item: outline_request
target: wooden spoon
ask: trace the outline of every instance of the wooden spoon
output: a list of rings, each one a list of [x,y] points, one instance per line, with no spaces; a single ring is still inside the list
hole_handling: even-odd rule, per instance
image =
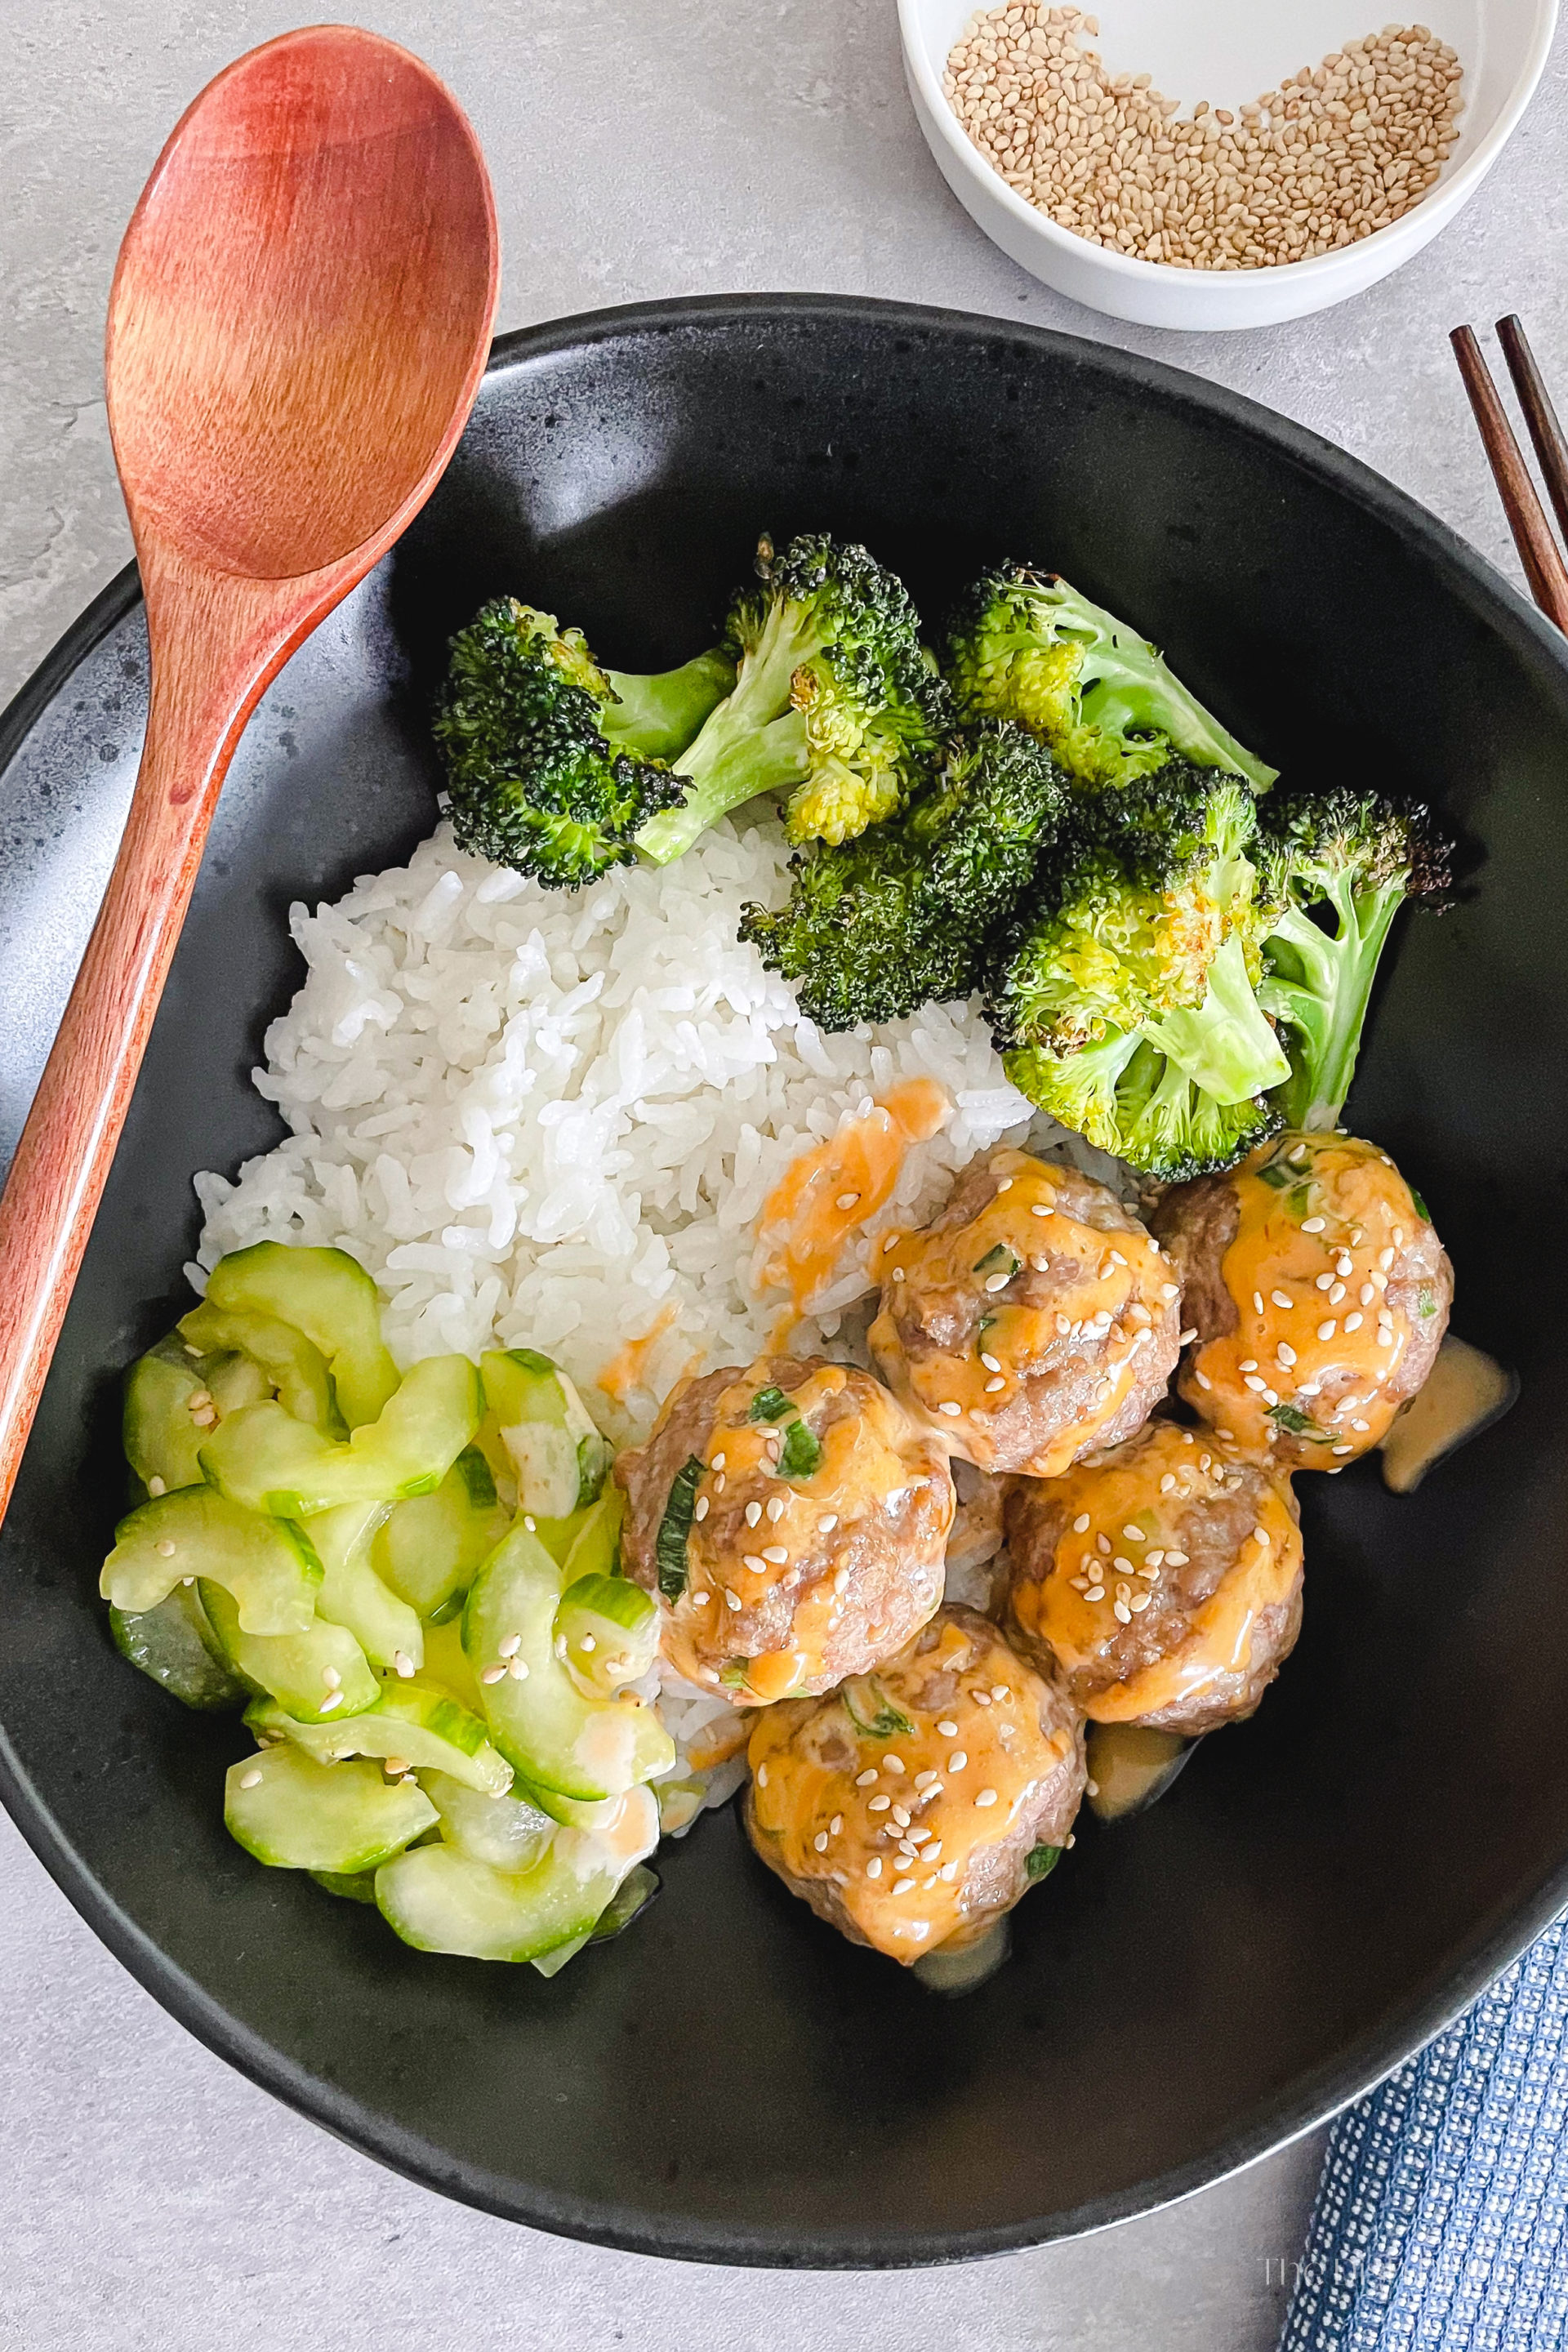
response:
[[[107,347],[109,420],[142,574],[151,646],[151,706],[142,764],[118,859],[0,1202],[0,1515],[4,1512],[123,1120],[226,768],[258,697],[293,650],[383,554],[432,492],[462,431],[485,366],[498,289],[499,247],[491,189],[475,134],[448,92],[418,59],[386,39],[353,27],[321,26],[287,35],[246,55],[207,86],[172,133],[129,225],[111,289]]]

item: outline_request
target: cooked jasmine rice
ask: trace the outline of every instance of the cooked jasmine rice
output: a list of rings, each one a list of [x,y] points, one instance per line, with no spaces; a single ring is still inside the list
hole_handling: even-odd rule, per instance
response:
[[[458,849],[444,824],[405,866],[360,879],[337,905],[291,908],[291,929],[309,972],[290,1008],[269,1026],[258,1087],[289,1121],[289,1138],[238,1171],[196,1178],[205,1222],[192,1277],[199,1286],[220,1255],[264,1238],[345,1248],[381,1285],[388,1343],[402,1365],[430,1354],[528,1344],[562,1361],[617,1438],[644,1428],[668,1389],[689,1368],[750,1360],[777,1335],[784,1299],[759,1292],[758,1212],[790,1161],[900,1078],[935,1078],[953,1106],[941,1132],[910,1149],[891,1201],[855,1243],[795,1343],[833,1338],[842,1313],[868,1290],[864,1259],[882,1227],[928,1217],[973,1154],[1030,1130],[1031,1108],[1009,1083],[972,1002],[844,1035],[823,1035],[735,931],[745,902],[783,900],[788,854],[776,823],[724,822],[669,868],[624,868],[581,892],[552,892]],[[594,1385],[623,1348],[658,1329],[619,1407]]]

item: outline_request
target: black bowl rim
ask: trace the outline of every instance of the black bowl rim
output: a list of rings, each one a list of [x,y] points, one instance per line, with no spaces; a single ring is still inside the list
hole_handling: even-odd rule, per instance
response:
[[[1290,2144],[1363,2095],[1454,2021],[1568,1904],[1568,1854],[1528,1899],[1476,1941],[1460,1966],[1364,2032],[1272,2110],[1249,2117],[1224,2142],[1143,2184],[1038,2221],[985,2230],[870,2237],[853,2231],[793,2236],[652,2214],[521,2188],[517,2182],[452,2158],[304,2071],[227,2013],[174,1964],[98,1883],[65,1839],[0,1727],[0,1800],[49,1875],[109,1949],[165,2011],[241,2074],[349,2144],[414,2181],[504,2219],[618,2250],[731,2265],[855,2271],[937,2265],[1005,2253],[1087,2234],[1170,2205]],[[1039,355],[1103,368],[1154,395],[1206,409],[1238,433],[1267,442],[1298,467],[1418,545],[1460,601],[1515,646],[1568,674],[1568,642],[1467,541],[1365,464],[1303,426],[1220,384],[1121,347],[996,317],[855,295],[746,293],[625,305],[545,321],[496,337],[486,375],[574,348],[675,326],[850,318],[881,329],[990,339]],[[77,667],[141,599],[137,567],[130,563],[89,603],[0,716],[0,775]]]

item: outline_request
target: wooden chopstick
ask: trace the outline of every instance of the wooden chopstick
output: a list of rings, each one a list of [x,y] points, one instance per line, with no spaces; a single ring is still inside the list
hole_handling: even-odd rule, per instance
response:
[[[1496,322],[1496,330],[1536,453],[1538,462],[1562,532],[1568,538],[1568,443],[1518,315],[1510,314]]]
[[[1524,459],[1473,331],[1468,325],[1454,330],[1450,337],[1504,510],[1535,601],[1558,627],[1568,633],[1568,572]]]

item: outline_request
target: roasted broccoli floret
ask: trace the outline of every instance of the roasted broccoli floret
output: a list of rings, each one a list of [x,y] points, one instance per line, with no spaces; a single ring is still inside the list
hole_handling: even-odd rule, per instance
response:
[[[1071,777],[1088,788],[1116,786],[1154,772],[1177,754],[1193,763],[1238,772],[1258,791],[1267,790],[1278,772],[1245,750],[1178,680],[1153,646],[1058,578],[1009,562],[984,574],[963,598],[949,626],[945,667],[960,719],[1002,716],[1021,722],[1046,741]]]
[[[546,887],[574,887],[635,856],[634,835],[650,818],[679,805],[684,789],[666,763],[689,741],[733,677],[732,664],[718,650],[662,676],[635,677],[601,670],[581,632],[510,597],[489,603],[452,641],[449,671],[433,725],[447,772],[454,832],[460,846],[531,875]]]
[[[949,739],[941,769],[921,789],[902,816],[872,827],[853,841],[792,860],[791,898],[776,912],[753,905],[745,908],[740,936],[757,944],[765,964],[796,984],[802,1009],[824,1030],[898,1018],[924,1003],[966,996],[980,982],[987,944],[1009,917],[1033,873],[1042,842],[1052,835],[1067,798],[1065,783],[1048,752],[1024,730],[1001,721]]]
[[[1131,781],[1115,793],[1074,796],[1055,844],[1042,855],[1022,908],[994,956],[987,1002],[994,1035],[1022,1091],[1102,1147],[1154,1173],[1227,1163],[1243,1141],[1268,1132],[1278,1118],[1258,1097],[1286,1078],[1289,1067],[1255,992],[1266,910],[1258,895],[1256,797],[1242,776],[1172,759],[1152,776]]]
[[[1403,806],[1375,791],[1342,787],[1317,793],[1300,791],[1276,796],[1262,810],[1264,889],[1277,903],[1264,945],[1265,973],[1258,997],[1285,1031],[1292,1068],[1274,1099],[1292,1129],[1329,1129],[1336,1127],[1353,1076],[1361,1035],[1381,954],[1395,916],[1405,900],[1440,907],[1449,887],[1452,846],[1424,805]]]
[[[765,537],[759,547],[757,588],[737,595],[730,614],[727,642],[739,665],[733,691],[715,709],[677,764],[687,787],[684,805],[656,817],[638,839],[642,853],[661,865],[682,854],[714,820],[762,793],[788,797],[784,816],[791,841],[843,843],[899,811],[935,757],[946,707],[945,688],[920,644],[918,615],[902,584],[861,547],[811,534],[797,538],[777,557]]]
[[[1226,1106],[1205,1092],[1145,1034],[1110,1033],[1097,1044],[1063,1055],[1024,1047],[1003,1055],[1007,1075],[1028,1099],[1104,1150],[1167,1182],[1180,1182],[1213,1170],[1224,1169],[1278,1130],[1283,1122],[1276,1104],[1261,1095]]]

